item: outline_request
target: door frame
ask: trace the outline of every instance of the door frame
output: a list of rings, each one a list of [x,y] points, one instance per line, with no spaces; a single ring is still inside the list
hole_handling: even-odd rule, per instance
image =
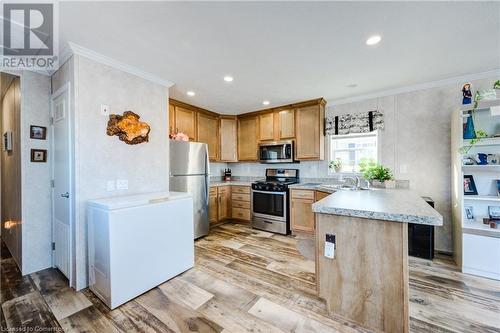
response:
[[[54,181],[55,177],[55,147],[54,108],[54,100],[64,93],[67,93],[68,98],[66,114],[69,128],[68,129],[68,146],[70,150],[69,155],[69,169],[68,174],[70,179],[68,192],[69,192],[69,260],[69,274],[68,278],[70,287],[75,287],[74,265],[76,261],[74,260],[75,252],[73,248],[74,244],[73,238],[74,234],[75,226],[74,173],[74,155],[72,114],[71,109],[71,82],[67,82],[52,94],[50,100],[51,124],[51,141],[50,146],[53,153],[51,155],[51,183]],[[55,239],[55,199],[54,186],[51,185],[51,211],[52,215],[51,224],[52,242],[54,245]],[[52,267],[55,267],[55,250],[51,250],[51,257]]]

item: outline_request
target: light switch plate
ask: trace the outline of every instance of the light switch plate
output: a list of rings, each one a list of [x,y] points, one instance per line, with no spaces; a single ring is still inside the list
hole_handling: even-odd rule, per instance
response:
[[[408,173],[408,165],[405,164],[401,164],[400,167],[400,174],[404,174]]]
[[[128,188],[128,180],[126,179],[118,179],[116,182],[116,186],[118,190],[127,190]]]
[[[111,181],[107,181],[107,185],[106,187],[108,192],[114,191],[116,190],[115,181],[113,180],[109,180]]]
[[[100,108],[101,112],[101,115],[105,116],[109,116],[110,111],[110,107],[107,105],[101,104]]]

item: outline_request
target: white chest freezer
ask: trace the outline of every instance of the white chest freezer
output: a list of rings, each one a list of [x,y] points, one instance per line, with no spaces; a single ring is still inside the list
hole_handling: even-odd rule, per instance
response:
[[[193,203],[191,195],[187,193],[175,192],[165,193],[155,193],[88,201],[89,287],[106,305],[112,309],[134,298],[194,266],[194,250]]]

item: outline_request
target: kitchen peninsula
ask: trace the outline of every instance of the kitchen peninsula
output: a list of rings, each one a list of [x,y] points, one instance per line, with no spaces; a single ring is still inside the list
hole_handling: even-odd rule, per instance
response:
[[[409,291],[408,264],[408,222],[438,226],[442,225],[442,216],[438,213],[416,194],[410,190],[396,189],[373,189],[371,190],[341,190],[313,204],[313,211],[316,215],[316,266],[318,295],[327,301],[328,311],[350,318],[368,328],[386,332],[409,332],[408,295]],[[333,258],[325,256],[326,241],[336,243]]]

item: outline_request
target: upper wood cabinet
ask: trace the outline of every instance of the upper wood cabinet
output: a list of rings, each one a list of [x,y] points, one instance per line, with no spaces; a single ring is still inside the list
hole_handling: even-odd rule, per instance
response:
[[[222,116],[220,120],[220,128],[219,126],[220,135],[219,160],[225,162],[233,162],[237,161],[237,117],[230,117]]]
[[[319,104],[297,108],[295,117],[297,126],[296,127],[296,160],[324,160],[324,103]]]
[[[175,133],[175,106],[171,104],[169,104],[169,133],[170,135],[174,135]]]
[[[250,116],[248,117],[243,117],[238,119],[238,159],[241,161],[256,161],[258,156],[257,157],[258,143],[258,117],[254,116]]]
[[[217,161],[219,154],[219,121],[218,117],[213,115],[199,112],[197,114],[197,141],[200,142],[207,143],[208,147],[209,157],[210,161]]]
[[[174,130],[175,133],[181,132],[189,136],[190,141],[197,141],[196,134],[196,111],[177,106],[175,106],[174,125],[175,123]]]
[[[295,137],[295,110],[291,109],[292,110],[284,110],[278,111],[278,124],[279,131],[278,135],[279,139],[290,139]]]
[[[259,140],[262,141],[272,140],[275,138],[274,133],[274,113],[272,112],[271,112],[259,115]]]

